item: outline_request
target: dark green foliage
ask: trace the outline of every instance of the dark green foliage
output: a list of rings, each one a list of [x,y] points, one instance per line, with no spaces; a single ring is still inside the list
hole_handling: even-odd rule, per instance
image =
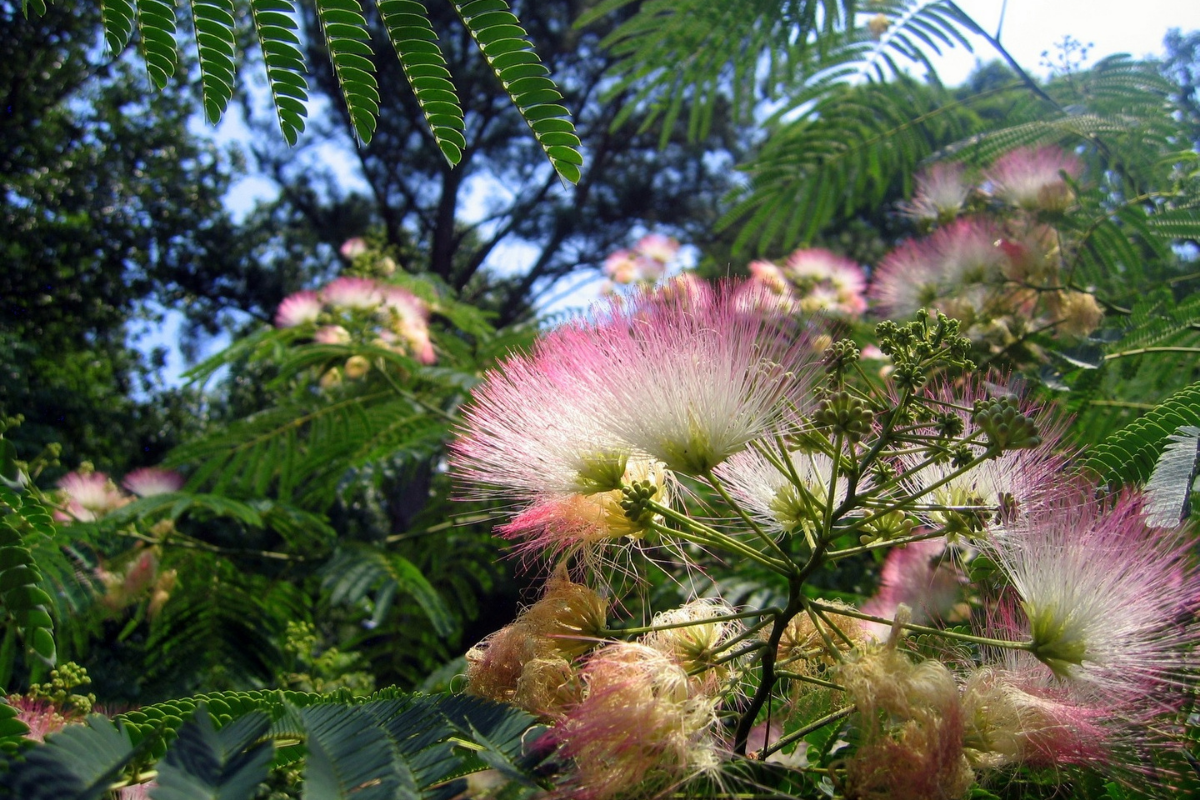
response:
[[[68,726],[42,746],[26,751],[22,756],[18,766],[9,765],[9,771],[0,787],[0,797],[10,797],[18,800],[99,800],[107,794],[108,788],[136,753],[127,733],[103,716],[96,714],[88,717],[85,724]]]
[[[473,0],[467,3],[454,3],[455,8],[513,103],[527,122],[558,174],[571,183],[577,183],[581,176],[582,157],[579,152],[580,141],[569,118],[569,111],[562,104],[563,98],[526,38],[526,33],[504,0]]]
[[[524,754],[524,738],[535,720],[520,710],[472,698],[410,696],[389,689],[358,702],[342,696],[271,692],[254,692],[200,695],[118,716],[116,724],[94,715],[86,726],[74,725],[8,762],[4,796],[32,800],[89,800],[100,797],[113,783],[129,784],[131,775],[157,769],[158,788],[151,790],[154,800],[247,800],[254,796],[275,751],[275,767],[303,761],[305,798],[401,798],[417,800],[450,797],[466,788],[460,776],[489,766],[528,786],[536,786],[529,772],[538,762]]]
[[[273,753],[272,742],[264,739],[270,724],[269,718],[261,712],[251,713],[216,731],[206,705],[200,703],[191,719],[181,728],[173,745],[158,767],[157,786],[152,792],[152,800],[233,800],[251,796],[266,777]]]
[[[20,494],[4,485],[0,485],[0,610],[4,614],[3,639],[0,648],[0,688],[7,685],[12,676],[18,637],[23,641],[27,659],[35,672],[56,663],[56,647],[54,639],[53,600],[45,590],[46,582],[35,556],[42,541],[53,541],[55,537],[53,521],[45,508],[29,493]],[[9,445],[8,441],[0,440],[0,444]]]
[[[462,132],[464,127],[463,112],[454,88],[446,61],[437,43],[437,39],[424,4],[413,0],[378,0],[378,9],[396,53],[430,131],[449,164],[458,164],[467,143]]]

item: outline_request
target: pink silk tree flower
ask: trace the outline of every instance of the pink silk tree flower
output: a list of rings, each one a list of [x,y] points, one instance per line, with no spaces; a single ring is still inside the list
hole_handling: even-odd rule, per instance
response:
[[[1007,450],[961,474],[952,462],[924,464],[921,457],[907,456],[898,460],[906,490],[915,493],[926,487],[936,487],[917,500],[916,514],[928,525],[949,527],[952,533],[959,533],[963,527],[994,527],[1034,510],[1061,490],[1063,482],[1078,480],[1067,468],[1074,453],[1059,448],[1065,432],[1065,421],[1048,406],[1017,397],[1017,409],[1032,420],[1041,441],[1034,446]],[[977,401],[1014,395],[1001,376],[986,378],[965,385],[941,384],[925,387],[922,391],[951,417],[946,424],[954,424],[953,416],[964,433],[970,435],[980,431],[971,410]],[[982,443],[968,449],[977,458],[985,451]],[[923,432],[933,436],[938,432],[935,425]]]
[[[769,304],[745,303],[746,293],[727,283],[706,297],[644,293],[629,303],[611,305],[610,315],[593,328],[592,337],[602,368],[576,374],[580,390],[588,399],[593,414],[635,450],[646,453],[673,471],[701,476],[781,421],[788,402],[806,408],[818,361],[802,328],[786,319],[760,309]],[[752,292],[770,292],[755,286]]]
[[[766,531],[781,534],[806,527],[810,530],[819,529],[826,508],[833,461],[827,454],[815,452],[790,451],[786,462],[774,451],[781,464],[789,472],[783,472],[756,449],[752,448],[735,454],[716,468],[713,472],[735,498]],[[834,492],[834,503],[839,505],[846,497],[847,482],[844,476],[839,476]],[[869,486],[869,478],[858,486],[861,492]],[[775,451],[774,443],[768,439],[763,445]],[[802,486],[798,488],[792,480],[792,471]]]
[[[85,522],[94,521],[108,512],[125,505],[131,499],[122,494],[108,476],[104,472],[79,470],[69,473],[61,478],[58,483],[64,499],[66,513],[60,512],[55,514],[56,519],[64,522],[74,520]]]
[[[1102,697],[1083,692],[1065,682],[1055,679],[1052,672],[1028,653],[1010,651],[1001,663],[974,668],[967,676],[962,692],[962,702],[968,723],[965,737],[967,757],[975,768],[994,769],[1017,763],[1043,768],[1070,765],[1088,765],[1103,768],[1112,766],[1115,746],[1122,738],[1119,717]]]
[[[122,483],[127,490],[142,498],[179,491],[184,483],[183,477],[175,471],[156,467],[145,467],[133,471],[127,474]]]
[[[932,308],[941,294],[941,277],[936,268],[934,255],[929,246],[924,240],[906,240],[886,255],[875,270],[869,295],[875,301],[879,315],[891,318],[906,319],[914,315],[920,308]]]
[[[955,218],[969,195],[972,187],[964,178],[964,170],[961,164],[945,163],[937,163],[915,178],[916,190],[910,202],[901,205],[902,213],[919,221],[946,223]]]
[[[383,296],[375,282],[369,279],[354,277],[341,277],[334,280],[321,289],[320,296],[323,301],[334,308],[371,310],[379,307],[383,302]]]
[[[436,357],[429,334],[430,307],[424,301],[406,290],[396,286],[386,286],[381,288],[382,305],[380,312],[391,331],[398,336],[406,343],[414,358],[424,364],[432,364],[436,362]]]
[[[827,311],[850,315],[859,315],[867,308],[864,294],[866,287],[866,279],[862,268],[854,261],[821,248],[808,248],[795,251],[789,256],[782,269],[783,273],[793,284],[799,296],[801,308],[806,311]]]
[[[999,158],[986,172],[985,179],[990,185],[992,194],[1010,204],[1027,210],[1064,211],[1071,201],[1070,189],[1062,177],[1062,172],[1076,180],[1082,172],[1082,164],[1075,156],[1056,147],[1018,148]]]
[[[568,795],[579,800],[606,800],[639,796],[666,789],[714,767],[720,762],[713,731],[716,721],[714,701],[696,690],[682,667],[671,658],[645,645],[621,642],[604,647],[592,654],[583,670],[584,697],[549,735],[560,741],[562,753],[573,760],[578,773]]]
[[[943,619],[958,602],[965,579],[954,563],[943,539],[936,538],[912,542],[892,548],[889,552],[882,569],[880,586],[876,594],[861,608],[864,613],[893,619],[902,603],[911,610],[913,623],[922,624]],[[876,623],[863,623],[880,642],[886,640],[891,627]]]
[[[620,489],[630,451],[629,445],[618,438],[592,410],[583,376],[589,372],[601,373],[609,368],[590,341],[590,329],[572,324],[553,332],[535,345],[533,354],[515,354],[487,373],[466,410],[458,438],[451,444],[451,467],[468,489],[468,496],[483,499],[504,499],[518,506],[585,493]]]
[[[634,248],[640,256],[658,263],[660,273],[663,266],[671,262],[676,256],[680,248],[680,244],[676,239],[660,234],[647,234],[640,239]]]
[[[275,321],[276,326],[280,328],[296,327],[308,323],[315,323],[323,307],[322,302],[315,291],[306,290],[291,294],[283,300],[277,310]]]
[[[1107,503],[1096,502],[1080,492],[1068,491],[1056,502],[989,535],[984,550],[1003,570],[1018,596],[1028,624],[1032,653],[1060,678],[1098,691],[1114,703],[1146,703],[1169,692],[1197,664],[1193,652],[1199,634],[1195,616],[1200,586],[1190,555],[1190,543],[1173,529],[1148,527],[1143,516],[1142,498],[1129,494]]]

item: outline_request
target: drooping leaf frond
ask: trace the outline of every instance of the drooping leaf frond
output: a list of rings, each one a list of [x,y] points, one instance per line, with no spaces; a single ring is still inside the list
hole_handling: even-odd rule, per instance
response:
[[[561,105],[562,96],[526,38],[526,33],[504,0],[473,0],[466,3],[454,3],[454,7],[506,92],[531,129],[559,176],[572,183],[577,183],[581,174],[579,168],[583,161],[578,149],[580,145],[567,109]]]
[[[462,133],[464,122],[461,107],[425,5],[414,0],[378,0],[378,8],[407,80],[412,89],[432,135],[450,164],[459,164],[466,141]]]
[[[0,485],[0,610],[16,627],[24,638],[27,653],[48,666],[56,663],[56,647],[54,637],[54,622],[49,612],[54,606],[53,600],[43,587],[45,580],[36,558],[38,540],[53,541],[55,532],[52,519],[44,507],[28,494],[20,495],[6,486]],[[0,685],[7,683],[12,666],[6,658],[0,665]]]
[[[571,182],[579,180],[580,142],[555,83],[533,49],[520,22],[503,0],[480,0],[451,4],[560,177]],[[377,0],[374,4],[435,142],[451,167],[459,163],[465,146],[463,111],[432,26],[426,4],[415,0]],[[368,15],[373,13],[358,0],[313,0],[321,31],[355,134],[362,144],[368,143],[374,133],[380,100]],[[295,145],[306,124],[308,89],[296,22],[297,0],[249,0],[249,11],[266,66],[268,82],[283,137]],[[115,55],[120,54],[137,31],[140,48],[153,84],[162,90],[175,72],[177,63],[175,5],[169,0],[100,0],[107,47]],[[235,45],[239,11],[233,0],[189,0],[198,51],[205,118],[214,123],[221,118],[233,94],[238,61]],[[46,14],[46,0],[22,0],[23,13]]]
[[[905,78],[893,83],[834,88],[801,119],[782,125],[764,146],[757,157],[744,166],[750,181],[733,196],[734,204],[717,225],[721,228],[740,227],[734,250],[762,253],[773,248],[786,249],[801,241],[807,241],[838,214],[858,204],[866,206],[884,201],[894,180],[901,174],[910,174],[943,144],[969,132],[969,111],[943,93]]]
[[[1146,517],[1148,524],[1161,527],[1173,527],[1186,520],[1190,512],[1190,503],[1192,488],[1200,468],[1200,427],[1184,426],[1168,437],[1168,443],[1156,464],[1153,474],[1144,489],[1148,500]]]
[[[292,0],[251,0],[252,17],[266,68],[268,80],[281,130],[289,144],[294,145],[304,129],[307,110],[305,105],[308,100],[304,58],[300,48],[301,43],[297,35],[296,8]]]
[[[207,120],[213,124],[219,121],[232,97],[235,80],[235,61],[236,53],[234,8],[231,0],[192,0],[191,4],[200,66],[203,103]]]
[[[160,0],[140,0],[137,11],[138,27],[143,54],[151,80],[158,89],[163,89],[174,74],[177,58],[175,37],[176,27],[174,4]]]
[[[105,40],[110,52],[115,55],[122,52],[129,41],[135,26],[134,20],[136,15],[133,0],[102,0],[102,19],[105,32]]]
[[[381,618],[387,613],[386,605],[398,591],[413,596],[429,619],[438,635],[444,637],[449,636],[456,632],[456,624],[444,600],[423,574],[413,563],[399,555],[382,552],[376,548],[347,544],[341,547],[327,566],[324,588],[330,592],[330,602],[336,605],[357,603],[371,590],[377,590],[376,617]]]
[[[318,15],[325,42],[352,125],[359,139],[364,145],[369,143],[374,133],[379,106],[379,95],[366,21],[358,0],[317,0]]]

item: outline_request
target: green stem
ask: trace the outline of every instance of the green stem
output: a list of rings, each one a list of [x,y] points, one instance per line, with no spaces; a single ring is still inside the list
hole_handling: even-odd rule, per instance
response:
[[[855,547],[832,551],[827,554],[826,559],[831,561],[876,550],[939,537],[946,533],[943,529],[916,535],[885,540]]]
[[[798,673],[777,669],[776,672],[776,677],[786,678],[827,688],[840,691],[844,691],[844,687],[838,684]]]
[[[759,759],[763,760],[770,755],[799,740],[816,730],[847,717],[855,710],[855,706],[848,706],[818,719],[796,731],[781,738],[773,744],[762,749],[759,753]]]
[[[987,646],[994,646],[1008,649],[1032,651],[1034,645],[1033,641],[1017,642],[995,639],[910,623],[899,623],[902,628],[920,633],[931,634]],[[844,607],[826,604],[816,601],[809,601],[813,607],[838,615],[891,626],[895,624],[895,620],[868,614],[848,609]]]
[[[704,474],[704,478],[718,493],[722,498],[756,534],[767,546],[769,550],[773,550],[782,560],[786,564],[797,567],[791,558],[774,539],[763,530],[756,520],[754,520],[728,492],[710,470]]]
[[[599,635],[603,637],[609,637],[629,635],[636,635],[697,625],[713,622],[729,621],[755,617],[769,616],[780,613],[779,609],[770,607],[765,609],[715,616],[674,623],[617,629],[608,629],[601,631]]]

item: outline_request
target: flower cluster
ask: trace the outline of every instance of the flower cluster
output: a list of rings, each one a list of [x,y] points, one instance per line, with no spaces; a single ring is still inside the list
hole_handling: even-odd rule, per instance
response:
[[[606,258],[602,266],[602,271],[608,280],[602,289],[602,293],[611,294],[618,285],[652,286],[663,278],[678,255],[680,244],[676,239],[659,234],[648,234],[640,239],[633,248],[616,250]]]
[[[300,291],[285,298],[276,312],[276,327],[309,329],[316,344],[345,345],[358,342],[411,357],[423,364],[434,364],[437,359],[429,333],[430,306],[424,301],[404,288],[368,278],[347,276],[335,279],[320,289]],[[364,377],[371,368],[370,361],[362,355],[351,355],[341,368],[333,368],[322,377],[322,386],[328,388],[338,384],[343,378],[354,380]]]
[[[927,235],[901,243],[884,258],[873,273],[870,295],[881,315],[893,318],[909,317],[920,308],[934,309],[961,321],[969,338],[997,353],[1044,330],[1071,339],[1087,336],[1103,322],[1103,311],[1093,295],[1065,283],[1060,266],[1068,258],[1063,240],[1052,226],[1074,204],[1073,182],[1081,176],[1081,164],[1073,155],[1051,147],[1037,149],[1021,148],[1003,155],[972,184],[961,165],[937,164],[916,179],[917,190],[911,201],[900,207]]]
[[[751,283],[765,286],[773,296],[772,301],[785,313],[812,313],[817,312],[855,318],[866,310],[866,277],[861,267],[849,259],[820,248],[798,249],[790,255],[781,266],[769,261],[759,260],[750,263]]]
[[[670,791],[692,779],[733,780],[729,759],[758,758],[800,768],[797,782],[826,774],[846,797],[961,798],[980,780],[1001,770],[1081,767],[1110,772],[1137,769],[1129,754],[1167,750],[1195,675],[1200,582],[1184,531],[1147,525],[1136,494],[1098,502],[1061,447],[1063,426],[1048,407],[1021,396],[997,374],[929,382],[925,375],[958,364],[970,347],[957,321],[929,313],[910,325],[881,324],[879,345],[895,362],[893,387],[854,386],[847,377],[861,353],[848,341],[834,342],[819,359],[794,316],[771,304],[772,290],[756,283],[634,295],[545,335],[530,353],[511,358],[485,377],[466,416],[450,462],[474,498],[507,502],[508,519],[497,528],[525,558],[556,565],[541,600],[468,653],[468,691],[530,709],[551,727],[541,741],[574,768],[558,787],[563,797],[639,797]],[[646,601],[611,579],[612,552],[624,550],[633,590],[655,566],[685,587],[675,608],[626,622],[609,618]],[[869,571],[882,555],[877,592],[856,606],[822,595],[845,564]],[[732,605],[718,598],[722,575],[761,580],[772,605]],[[791,752],[806,733],[832,725],[842,753]],[[981,236],[966,247],[985,270],[992,253]]]

